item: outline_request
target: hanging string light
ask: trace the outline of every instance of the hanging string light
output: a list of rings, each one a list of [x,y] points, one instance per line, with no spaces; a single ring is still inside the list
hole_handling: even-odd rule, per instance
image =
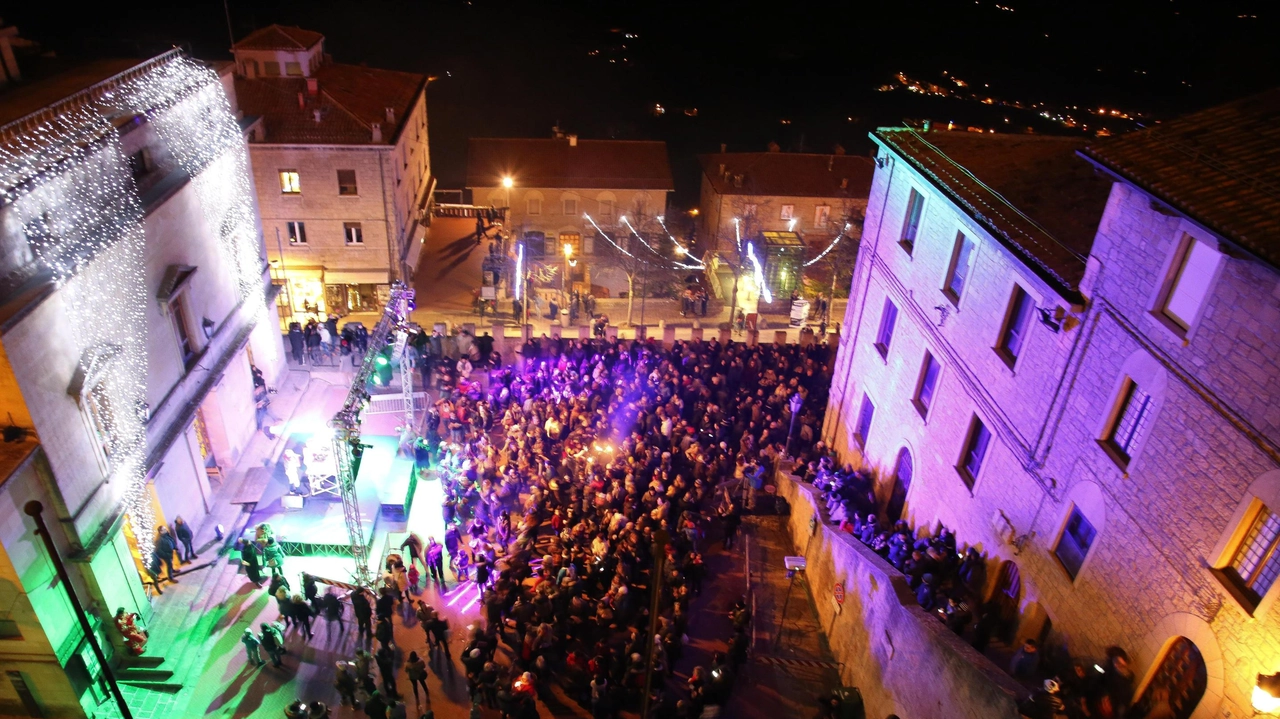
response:
[[[825,257],[841,240],[845,236],[845,232],[849,229],[850,225],[846,224],[843,229],[821,253],[812,259],[802,264],[803,267],[808,267],[816,263]]]
[[[522,287],[523,283],[524,244],[520,242],[517,246],[517,257],[515,277],[516,277],[514,296],[518,302],[521,298]]]
[[[239,296],[254,322],[266,315],[264,268],[249,182],[247,150],[216,73],[176,52],[135,77],[72,109],[61,108],[54,117],[0,145],[0,201],[27,240],[32,265],[50,273],[58,289],[68,323],[66,336],[78,352],[86,384],[83,397],[108,466],[108,483],[120,487],[141,556],[149,558],[153,550],[154,515],[146,485],[146,302],[143,208],[114,120],[127,113],[147,118],[192,182],[207,220],[236,281]]]
[[[697,265],[689,265],[677,263],[677,266],[686,269],[705,269],[705,263],[700,259],[690,254],[688,249],[677,240],[666,227],[663,216],[659,215],[656,219],[675,247],[677,254],[682,257],[686,257]]]
[[[748,256],[754,267],[754,274],[755,280],[761,291],[767,303],[771,304],[773,301],[772,295],[765,281],[762,266],[755,253],[752,242],[746,243],[746,251]]]
[[[666,258],[662,254],[646,241],[644,237],[640,235],[632,225],[624,214],[620,219],[637,239],[654,254],[660,258],[665,260]]]
[[[589,214],[584,213],[584,218],[588,220],[600,235],[606,239],[611,244],[625,255],[632,258],[636,257],[616,242],[606,233],[600,227]]]

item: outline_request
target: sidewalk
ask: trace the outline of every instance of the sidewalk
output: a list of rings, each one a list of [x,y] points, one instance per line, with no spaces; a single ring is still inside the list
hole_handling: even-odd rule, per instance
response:
[[[249,515],[244,506],[230,503],[251,467],[273,465],[283,447],[284,435],[273,439],[258,431],[252,439],[235,467],[224,473],[224,479],[213,495],[209,514],[197,529],[195,544],[200,559],[180,568],[178,585],[166,585],[164,594],[153,598],[154,613],[148,624],[149,638],[146,655],[165,657],[160,668],[174,672],[166,687],[152,688],[122,684],[121,689],[136,719],[170,718],[188,715],[184,710],[192,695],[194,678],[198,676],[218,638],[242,611],[242,602],[226,602],[245,579],[240,575],[239,554],[230,550],[228,541],[217,541],[215,527],[220,524],[228,538],[235,537]],[[282,375],[272,402],[271,413],[283,423],[287,422],[309,390],[327,380],[291,364]],[[113,702],[109,701],[99,707],[95,716],[105,719],[121,716]],[[238,649],[238,636],[232,639]]]
[[[734,602],[747,593],[749,566],[753,616],[752,644],[749,658],[742,668],[721,715],[738,719],[772,719],[776,717],[811,717],[817,713],[817,697],[838,685],[839,672],[822,664],[834,664],[823,627],[819,626],[809,590],[801,574],[792,586],[787,578],[782,558],[793,553],[784,529],[785,517],[770,515],[745,515],[739,537],[730,551],[723,551],[719,533],[714,531],[704,552],[707,578],[703,594],[692,602],[688,646],[676,669],[677,680],[686,681],[695,666],[709,666],[713,652],[727,651],[733,625],[727,615]]]

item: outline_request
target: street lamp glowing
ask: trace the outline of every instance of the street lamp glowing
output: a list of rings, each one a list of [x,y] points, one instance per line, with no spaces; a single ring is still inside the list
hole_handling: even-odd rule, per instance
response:
[[[1258,674],[1256,684],[1252,691],[1251,702],[1256,712],[1264,714],[1273,714],[1280,713],[1280,673],[1270,675]]]
[[[565,243],[563,246],[563,251],[566,258],[567,259],[573,256],[573,246],[569,243]]]
[[[502,186],[508,189],[512,188],[514,184],[513,178],[508,176],[502,178]]]

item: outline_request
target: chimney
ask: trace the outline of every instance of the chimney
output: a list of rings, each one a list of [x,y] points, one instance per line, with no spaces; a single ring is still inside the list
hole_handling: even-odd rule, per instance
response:
[[[774,141],[770,141],[767,147],[767,151],[771,153],[775,153],[780,152],[780,145]]]
[[[388,125],[394,125],[395,121],[395,108],[388,106],[385,109],[385,114],[386,120]]]
[[[320,109],[316,108],[317,109],[313,109],[313,117],[315,122],[317,123],[321,122],[321,114],[322,114]]]
[[[318,78],[313,77],[309,77],[306,79],[307,89],[307,94],[312,97],[316,97],[318,94]]]
[[[382,132],[381,123],[375,122],[371,124],[372,138],[372,142],[377,143],[382,143]]]
[[[565,136],[561,129],[558,124],[552,126],[552,137],[555,139],[561,139]]]
[[[578,140],[578,136],[575,134],[568,134],[567,137],[570,147],[576,147]]]
[[[297,95],[299,109],[305,109],[306,105],[306,101],[304,92],[299,91]]]
[[[842,145],[837,143],[833,149],[834,154],[842,156],[846,154],[846,150]]]
[[[835,155],[828,156],[828,171],[832,171],[834,163]]]
[[[721,143],[720,146],[720,153],[723,154],[727,153],[727,144],[725,143]]]

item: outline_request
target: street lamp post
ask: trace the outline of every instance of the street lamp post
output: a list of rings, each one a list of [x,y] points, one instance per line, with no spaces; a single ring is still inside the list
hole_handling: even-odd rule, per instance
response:
[[[786,456],[791,457],[791,449],[794,433],[796,420],[803,403],[803,400],[798,391],[791,398],[789,404],[791,412],[791,417],[786,450]]]

